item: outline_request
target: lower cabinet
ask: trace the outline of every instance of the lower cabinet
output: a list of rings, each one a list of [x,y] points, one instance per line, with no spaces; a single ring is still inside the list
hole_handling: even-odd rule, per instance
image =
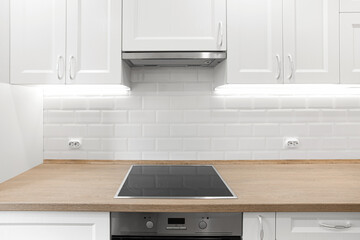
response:
[[[269,212],[267,213],[244,213],[243,216],[243,240],[275,240],[275,213],[273,212]]]
[[[0,212],[0,239],[3,240],[66,240],[110,240],[110,214],[107,212],[94,213],[90,212]]]
[[[360,213],[306,213],[276,213],[276,239],[279,240],[326,240],[360,240]]]
[[[360,240],[360,213],[348,213],[334,212],[330,213],[316,212],[298,212],[276,213],[244,213],[243,226],[243,240],[324,240]]]

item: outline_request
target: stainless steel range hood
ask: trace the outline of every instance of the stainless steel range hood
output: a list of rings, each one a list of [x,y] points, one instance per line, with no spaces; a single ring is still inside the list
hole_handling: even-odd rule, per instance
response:
[[[217,52],[122,52],[122,59],[131,67],[155,67],[159,66],[164,67],[178,67],[191,66],[214,67],[219,63],[226,59],[226,51],[219,51]]]

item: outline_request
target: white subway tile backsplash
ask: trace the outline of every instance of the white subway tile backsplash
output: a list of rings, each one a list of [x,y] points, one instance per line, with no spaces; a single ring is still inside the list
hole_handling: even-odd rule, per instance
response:
[[[88,125],[87,129],[88,131],[87,137],[113,137],[114,135],[115,129],[113,125],[109,125],[101,124],[102,125],[98,124],[100,125]]]
[[[236,138],[213,138],[211,142],[211,149],[214,151],[236,151],[238,148],[238,139]]]
[[[74,123],[75,118],[75,114],[74,111],[68,111],[62,110],[64,111],[58,110],[49,110],[44,113],[44,120],[48,123]]]
[[[133,138],[129,139],[128,140],[128,150],[133,151],[154,151],[155,149],[155,140],[153,139],[134,138]]]
[[[280,128],[278,124],[258,124],[253,126],[253,136],[258,137],[263,137],[261,136],[269,137],[273,137],[278,136],[280,132]]]
[[[76,98],[66,98],[62,99],[62,107],[63,109],[80,110],[84,110],[88,108],[88,98],[83,97],[79,98],[75,97]]]
[[[170,110],[172,111],[157,111],[156,114],[156,122],[161,123],[180,123],[184,122],[184,112],[182,111]]]
[[[48,159],[160,160],[259,160],[282,159],[330,159],[357,158],[360,154],[360,99],[358,95],[291,96],[275,95],[223,95],[213,92],[214,69],[191,68],[137,68],[132,71],[132,91],[124,95],[106,95],[102,93],[85,96],[53,94],[44,94],[44,157]],[[284,137],[298,137],[301,145],[296,149],[284,149],[283,145]],[[80,150],[69,150],[67,144],[69,137],[82,137],[82,146]]]
[[[106,124],[107,123],[126,123],[128,120],[128,112],[123,110],[121,111],[113,110],[115,111],[102,111],[102,122]]]
[[[184,112],[184,122],[187,123],[206,123],[211,122],[211,115],[212,115],[210,110],[193,110],[189,111],[187,110],[185,111]]]
[[[115,103],[115,102],[114,98],[107,97],[103,97],[99,98],[100,97],[97,97],[89,99],[89,109],[92,110],[103,110],[105,109],[110,110],[114,109]]]
[[[156,142],[157,150],[160,151],[179,151],[183,149],[182,139],[174,138],[158,138]]]
[[[323,108],[333,108],[334,105],[333,102],[334,99],[333,98],[328,96],[323,96],[325,97],[314,97],[308,98],[308,108],[322,109]]]
[[[76,122],[79,123],[100,123],[101,119],[101,113],[98,111],[76,111],[75,116]]]
[[[146,137],[168,137],[170,134],[170,129],[168,125],[144,125],[143,128],[143,136]]]
[[[197,136],[197,125],[190,125],[180,124],[178,125],[174,125],[170,127],[170,135],[174,137],[186,137]]]
[[[102,148],[100,148],[104,151],[110,151],[114,152],[121,151],[126,151],[127,149],[127,140],[125,139],[120,139],[106,138],[101,140],[101,144]]]
[[[225,129],[224,125],[220,124],[200,124],[198,128],[198,136],[205,137],[217,137],[224,136],[225,134]]]
[[[125,137],[123,138],[131,137],[133,138],[142,136],[142,125],[138,124],[122,124],[120,125],[116,125],[115,128],[115,136],[118,137]]]
[[[208,138],[197,138],[193,137],[195,138],[185,138],[183,141],[183,149],[186,151],[199,151],[210,150],[211,146],[211,140]]]
[[[138,111],[130,111],[129,114],[129,122],[134,123],[153,123],[155,122],[156,116],[155,111],[142,111],[136,110]]]

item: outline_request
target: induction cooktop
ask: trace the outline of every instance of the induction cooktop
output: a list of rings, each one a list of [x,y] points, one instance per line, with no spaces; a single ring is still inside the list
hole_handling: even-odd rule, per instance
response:
[[[115,197],[116,198],[155,198],[200,199],[238,198],[236,196],[221,177],[214,166],[196,165],[133,165],[128,172]]]

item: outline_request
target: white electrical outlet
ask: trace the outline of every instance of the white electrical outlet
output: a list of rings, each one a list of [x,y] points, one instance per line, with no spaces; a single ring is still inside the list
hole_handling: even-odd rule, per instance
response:
[[[293,149],[298,148],[298,147],[300,143],[299,139],[296,137],[288,137],[284,138],[284,148],[289,149]]]
[[[82,143],[82,139],[80,138],[70,138],[68,142],[69,149],[73,149],[76,150],[81,148]]]

